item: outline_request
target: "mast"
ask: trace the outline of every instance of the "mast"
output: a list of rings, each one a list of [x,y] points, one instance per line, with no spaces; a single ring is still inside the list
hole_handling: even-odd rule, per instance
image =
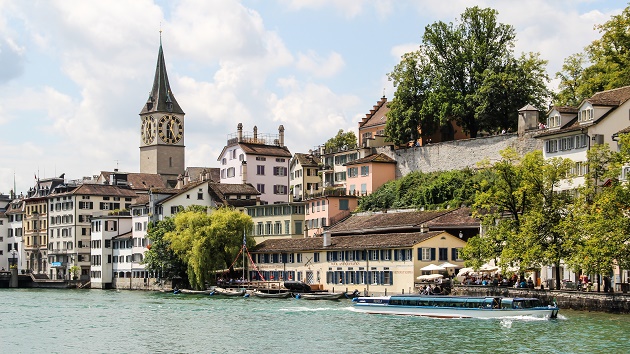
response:
[[[243,266],[242,272],[243,276],[242,274],[243,283],[244,283],[246,279],[245,276],[245,265],[246,267],[245,258],[245,252],[247,251],[246,246],[246,232],[244,228],[243,232],[243,236],[242,255],[243,260],[242,263],[242,268]]]

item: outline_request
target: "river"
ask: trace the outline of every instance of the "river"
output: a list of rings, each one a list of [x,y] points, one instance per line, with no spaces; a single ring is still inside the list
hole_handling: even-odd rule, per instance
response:
[[[488,352],[511,353],[569,353],[630,352],[630,316],[562,310],[558,320],[547,320],[526,318],[495,320],[461,319],[435,319],[415,317],[373,315],[353,312],[351,301],[317,301],[286,299],[230,298],[139,291],[87,290],[0,289],[0,353],[313,353],[484,353]]]

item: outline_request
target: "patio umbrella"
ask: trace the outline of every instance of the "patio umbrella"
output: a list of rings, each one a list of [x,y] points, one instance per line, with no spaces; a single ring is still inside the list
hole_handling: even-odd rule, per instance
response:
[[[420,268],[421,271],[442,271],[446,270],[446,268],[433,264],[431,264],[424,267]]]
[[[469,274],[474,273],[474,269],[469,267],[465,267],[467,268],[461,268],[458,273],[457,275],[460,276],[464,276]]]
[[[441,264],[438,266],[445,268],[457,268],[460,266],[447,262],[445,262]]]
[[[441,274],[431,274],[429,275],[422,275],[417,277],[417,280],[423,280],[430,281],[442,278],[444,276]]]
[[[495,266],[489,264],[485,264],[478,270],[481,272],[491,273],[497,271],[499,268]]]

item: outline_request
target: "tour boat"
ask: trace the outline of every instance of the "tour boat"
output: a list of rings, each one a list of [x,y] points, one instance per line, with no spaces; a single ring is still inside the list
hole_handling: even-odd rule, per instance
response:
[[[446,296],[400,295],[372,297],[360,297],[353,299],[355,311],[377,314],[411,315],[441,318],[496,318],[520,316],[528,316],[552,318],[556,318],[559,310],[556,304],[545,306],[541,305],[539,299],[533,298],[480,297]]]

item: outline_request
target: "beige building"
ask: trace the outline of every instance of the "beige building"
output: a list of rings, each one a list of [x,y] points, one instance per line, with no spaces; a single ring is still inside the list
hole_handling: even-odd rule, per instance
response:
[[[311,154],[295,153],[289,164],[290,182],[289,180],[291,196],[293,197],[293,201],[300,201],[305,199],[310,194],[319,193],[322,188],[322,182],[318,172],[321,161],[318,155]]]
[[[296,202],[291,203],[249,206],[245,208],[247,213],[252,219],[254,227],[253,233],[254,239],[257,244],[269,239],[304,238],[304,222],[305,218],[304,209],[304,203]]]

